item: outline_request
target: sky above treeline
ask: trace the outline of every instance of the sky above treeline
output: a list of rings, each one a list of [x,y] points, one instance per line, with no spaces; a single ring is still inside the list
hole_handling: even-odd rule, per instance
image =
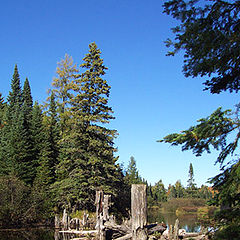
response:
[[[162,5],[164,1],[158,0],[145,1],[141,0],[90,0],[86,1],[80,0],[40,0],[10,0],[1,2],[0,9],[0,44],[1,48],[0,69],[0,92],[7,98],[15,63],[18,65],[22,86],[26,76],[29,79],[34,100],[43,103],[47,97],[47,91],[51,86],[51,82],[55,74],[57,63],[63,58],[66,53],[72,56],[77,65],[82,64],[82,59],[88,51],[88,46],[91,42],[95,42],[101,50],[105,65],[109,68],[105,77],[111,87],[111,94],[109,104],[113,109],[115,118],[108,127],[118,131],[119,135],[114,144],[118,149],[119,162],[127,166],[131,156],[135,158],[141,176],[153,184],[162,178],[164,185],[173,184],[179,179],[186,187],[188,176],[189,164],[193,164],[194,175],[197,185],[205,184],[208,179],[219,172],[219,166],[214,164],[217,154],[205,154],[201,157],[196,157],[190,152],[182,152],[180,147],[172,147],[167,144],[156,142],[167,134],[184,130],[195,124],[197,119],[208,116],[221,105],[224,109],[233,108],[237,101],[237,95],[228,93],[213,95],[203,89],[203,79],[197,78],[193,79],[184,77],[182,73],[183,51],[175,57],[166,57],[167,50],[164,41],[173,36],[170,29],[175,26],[176,21],[163,13]]]

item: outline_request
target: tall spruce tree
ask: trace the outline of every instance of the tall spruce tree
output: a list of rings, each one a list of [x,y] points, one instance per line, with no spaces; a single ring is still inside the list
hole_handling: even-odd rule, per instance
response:
[[[18,71],[17,65],[15,65],[14,72],[11,83],[11,91],[10,91],[7,99],[8,103],[6,113],[6,126],[4,127],[4,131],[2,141],[2,151],[3,155],[1,161],[3,161],[6,167],[5,174],[13,174],[17,176],[22,176],[23,172],[23,159],[22,154],[19,158],[20,153],[21,153],[23,129],[23,115],[21,114],[22,102],[22,94],[20,81],[20,77]]]
[[[119,185],[119,172],[116,164],[117,158],[114,157],[115,148],[113,146],[113,140],[116,134],[115,130],[108,129],[103,125],[115,117],[112,116],[113,111],[108,105],[108,99],[110,91],[110,87],[102,77],[105,73],[106,68],[103,64],[103,61],[100,56],[101,53],[94,42],[89,45],[89,52],[83,60],[84,62],[81,66],[82,69],[86,69],[82,74],[78,75],[74,81],[74,88],[75,94],[71,100],[71,117],[68,121],[68,130],[61,140],[60,161],[58,168],[59,181],[56,183],[58,191],[58,195],[65,194],[65,203],[77,206],[81,208],[93,208],[95,192],[97,188],[101,188],[107,192],[116,195],[117,189]]]

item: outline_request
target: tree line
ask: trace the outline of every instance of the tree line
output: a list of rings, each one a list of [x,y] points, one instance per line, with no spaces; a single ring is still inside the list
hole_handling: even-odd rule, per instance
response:
[[[149,183],[143,178],[140,175],[136,165],[136,160],[132,157],[131,157],[128,165],[126,171],[125,178],[129,184],[147,184],[147,197],[148,207],[159,206],[163,203],[168,201],[172,199],[181,198],[190,199],[188,198],[200,199],[204,199],[206,203],[209,201],[213,200],[214,196],[217,193],[210,187],[205,185],[201,185],[201,187],[197,187],[195,183],[194,176],[194,172],[192,162],[189,166],[188,179],[188,183],[186,187],[184,187],[180,180],[177,180],[175,184],[170,184],[166,187],[161,179],[153,185]]]

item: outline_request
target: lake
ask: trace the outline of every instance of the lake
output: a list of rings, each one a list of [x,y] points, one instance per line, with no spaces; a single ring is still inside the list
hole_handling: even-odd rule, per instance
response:
[[[148,222],[154,223],[155,222],[161,223],[162,222],[166,223],[168,226],[173,225],[173,227],[177,218],[179,219],[179,224],[181,229],[182,228],[184,229],[188,232],[199,232],[201,227],[200,223],[198,223],[198,219],[196,214],[191,214],[176,216],[176,214],[174,213],[169,213],[163,212],[157,209],[152,209],[148,211]]]
[[[21,229],[23,230],[7,231],[1,231],[0,229],[0,240],[68,240],[74,237],[75,236],[67,234],[63,235],[56,232],[55,233],[53,229]],[[180,223],[180,228],[184,228],[188,232],[196,232],[200,231],[200,224],[197,223],[197,216],[193,214],[189,215],[184,215],[177,217],[176,214],[172,213],[165,213],[155,209],[153,210],[149,210],[148,222],[154,223],[155,222],[161,223],[162,222],[166,223],[168,225],[174,225],[176,218],[178,218]]]

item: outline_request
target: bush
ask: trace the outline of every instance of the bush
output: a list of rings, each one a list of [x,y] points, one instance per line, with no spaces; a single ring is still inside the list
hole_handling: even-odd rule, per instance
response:
[[[177,209],[182,209],[183,211],[192,209],[205,206],[206,204],[205,200],[203,199],[184,198],[183,198],[175,198],[177,199],[172,199],[165,203],[162,203],[162,208],[163,206],[164,211],[169,212],[176,212]]]

